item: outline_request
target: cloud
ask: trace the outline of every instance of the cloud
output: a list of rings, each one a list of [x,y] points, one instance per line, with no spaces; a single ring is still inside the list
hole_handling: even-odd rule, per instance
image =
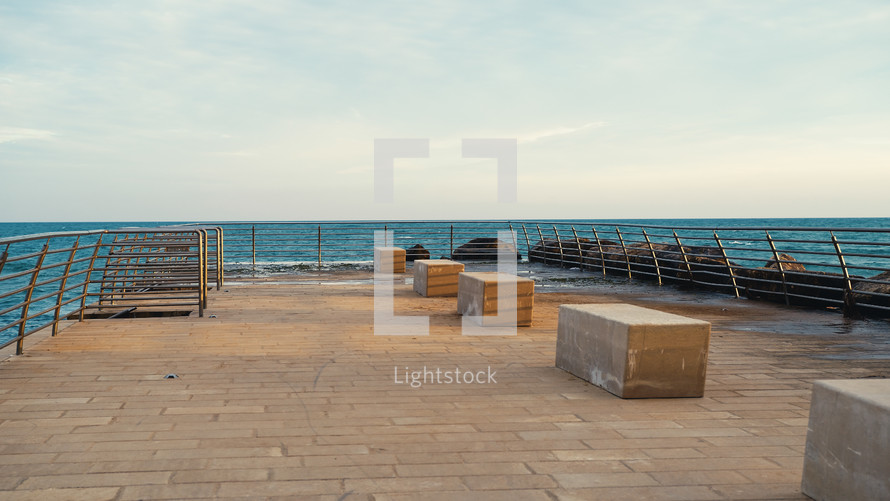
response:
[[[207,154],[212,156],[231,157],[252,157],[259,156],[257,152],[248,150],[237,150],[233,151],[228,151],[212,152]]]
[[[849,143],[860,145],[890,145],[890,139],[874,138],[851,138],[847,139],[848,144]]]
[[[516,136],[519,143],[529,143],[552,137],[577,133],[586,129],[604,127],[608,123],[600,121],[601,122],[590,122],[578,127],[562,127],[537,131]]]
[[[6,127],[0,127],[0,144],[5,143],[12,143],[24,140],[50,140],[56,135],[54,132],[46,130],[24,128]]]

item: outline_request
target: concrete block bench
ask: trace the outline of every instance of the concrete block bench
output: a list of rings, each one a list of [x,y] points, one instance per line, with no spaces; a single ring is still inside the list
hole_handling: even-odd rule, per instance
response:
[[[458,274],[464,271],[464,264],[442,258],[439,260],[414,260],[413,278],[414,282],[414,291],[425,297],[440,296],[456,296],[458,292]]]
[[[512,275],[494,272],[460,272],[458,278],[458,314],[481,317],[482,326],[504,325],[498,318],[498,282],[515,284],[516,290],[515,302],[511,297],[510,302],[511,309],[500,313],[504,315],[512,315],[512,311],[516,312],[516,326],[530,326],[532,321],[534,297],[534,284],[533,280]]]
[[[843,500],[890,500],[890,379],[854,379],[850,380],[822,380],[814,382],[810,411],[801,488],[803,493],[818,501]]]
[[[576,305],[561,305],[559,309],[556,355],[556,366],[574,375],[623,398],[702,397],[704,390],[710,334],[710,323],[627,304],[580,304]]]
[[[404,273],[406,269],[406,253],[405,249],[397,247],[374,247],[374,271],[384,273],[388,272],[395,273]]]

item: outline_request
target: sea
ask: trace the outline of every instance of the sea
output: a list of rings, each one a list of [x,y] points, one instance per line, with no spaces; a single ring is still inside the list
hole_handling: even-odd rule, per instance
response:
[[[767,231],[781,252],[804,253],[808,270],[838,272],[838,258],[827,229],[836,229],[835,235],[845,250],[847,265],[854,267],[859,276],[869,277],[890,270],[890,217],[864,218],[684,219],[651,219],[496,221],[319,221],[225,222],[226,276],[260,276],[278,273],[297,274],[325,269],[370,269],[374,242],[373,230],[385,228],[392,231],[395,245],[409,247],[416,243],[423,243],[435,257],[447,257],[450,251],[469,240],[481,236],[497,236],[496,231],[511,227],[516,231],[515,242],[521,254],[542,238],[594,238],[592,228],[597,228],[596,238],[614,241],[620,237],[627,243],[642,242],[641,227],[645,227],[653,243],[675,243],[674,228],[685,245],[714,245],[714,230],[718,231],[732,261],[742,261],[744,266],[763,266],[772,256],[766,237]],[[47,239],[10,243],[9,238],[38,234],[126,228],[143,228],[196,223],[192,221],[131,221],[125,222],[0,222],[0,254],[6,249],[13,256],[39,252]],[[34,259],[8,263],[0,269],[0,344],[14,336],[17,329],[2,327],[18,320],[21,310],[15,306],[22,302],[30,275],[4,280],[9,275],[23,272],[33,266]],[[560,269],[532,263],[523,265],[539,287],[554,288],[615,286],[614,280],[573,269]],[[34,297],[51,296],[32,305],[31,313],[53,307],[56,298],[51,293],[59,288],[56,283],[35,289]],[[69,253],[48,254],[44,265],[65,261]],[[72,238],[53,239],[51,247],[63,248],[74,243]],[[30,321],[28,325],[39,325],[52,319],[53,311]],[[60,266],[39,275],[41,281],[62,272]],[[75,301],[62,309],[62,315],[77,309],[79,303]],[[83,291],[77,288],[63,297],[63,301],[77,296]],[[96,237],[83,237],[81,243],[88,243]],[[251,248],[255,237],[259,243],[255,251]],[[320,234],[323,246],[316,245]]]

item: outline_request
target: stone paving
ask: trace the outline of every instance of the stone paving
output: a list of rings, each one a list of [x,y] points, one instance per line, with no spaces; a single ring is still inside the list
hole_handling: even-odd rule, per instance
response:
[[[373,287],[367,284],[306,283],[233,285],[211,295],[207,316],[84,321],[28,348],[25,355],[0,363],[0,499],[68,499],[101,500],[234,498],[415,500],[419,499],[596,500],[623,499],[806,499],[799,491],[811,383],[815,378],[888,377],[887,358],[827,359],[820,356],[844,351],[851,341],[837,337],[769,334],[731,330],[734,319],[780,319],[789,310],[737,300],[715,305],[664,303],[596,294],[538,293],[533,326],[519,329],[517,337],[461,337],[455,298],[420,298],[407,283],[395,286],[396,314],[430,315],[430,336],[393,337],[373,336]],[[622,400],[554,367],[557,308],[564,303],[615,302],[619,299],[714,322],[705,398]],[[430,382],[412,389],[405,371],[484,371],[483,382],[452,384]]]

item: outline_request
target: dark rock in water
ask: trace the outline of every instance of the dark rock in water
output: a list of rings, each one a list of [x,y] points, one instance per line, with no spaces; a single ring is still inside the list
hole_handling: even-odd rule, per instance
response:
[[[886,308],[890,308],[890,272],[885,272],[869,278],[867,282],[859,280],[854,280],[852,285],[853,289],[853,298],[856,304],[862,306],[874,305]],[[884,310],[879,312],[886,316],[890,316],[890,312]]]
[[[579,239],[579,242],[565,240],[546,239],[537,243],[529,252],[529,260],[533,262],[541,262],[547,264],[559,264],[565,262],[580,263],[580,256],[581,242],[588,243],[587,239]]]
[[[796,258],[784,253],[780,253],[778,257],[781,262],[783,271],[807,271],[805,267],[801,264],[796,262]],[[768,261],[764,268],[771,269],[779,269],[778,264],[774,258],[773,260]]]
[[[460,261],[463,260],[485,260],[496,261],[498,256],[498,239],[491,237],[483,237],[473,239],[454,250],[452,259]],[[504,252],[515,255],[517,260],[522,259],[516,248],[512,243],[500,241],[501,247]]]
[[[430,252],[426,249],[420,244],[417,244],[407,249],[406,250],[406,262],[412,262],[419,259],[421,260],[430,259]]]
[[[869,278],[870,282],[856,281],[853,285],[853,289],[858,292],[869,292],[890,295],[890,272],[885,272]],[[875,283],[870,281],[879,281],[883,283]]]
[[[595,242],[585,238],[573,239],[546,239],[537,242],[529,252],[529,260],[533,262],[539,262],[547,264],[566,264],[574,266],[589,267],[600,266],[599,248]],[[600,245],[605,253],[606,248],[616,243],[608,240],[601,240]]]

